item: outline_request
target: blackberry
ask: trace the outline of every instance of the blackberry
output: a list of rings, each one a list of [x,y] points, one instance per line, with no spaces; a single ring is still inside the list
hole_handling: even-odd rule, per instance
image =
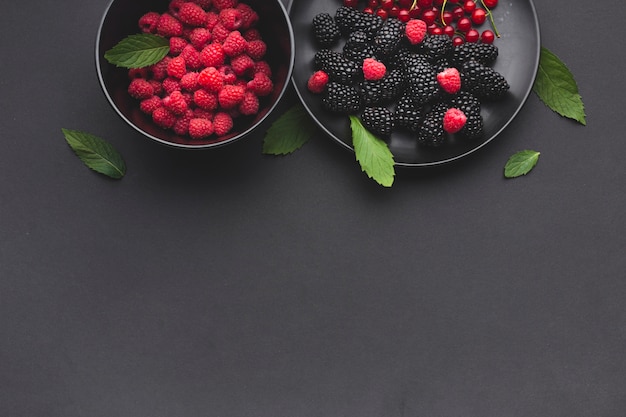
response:
[[[460,66],[466,61],[472,59],[484,65],[490,65],[495,61],[498,56],[498,49],[494,44],[478,43],[472,43],[466,42],[462,44],[454,47],[451,53],[451,60],[455,65]]]
[[[503,76],[490,67],[481,64],[474,60],[470,60],[465,62],[460,70],[463,90],[468,91],[480,98],[489,99],[497,99],[503,96],[509,90],[510,86]]]
[[[462,111],[467,115],[472,114],[480,114],[481,109],[481,105],[480,101],[477,97],[470,93],[466,91],[461,91],[450,100],[450,107],[457,108]]]
[[[333,17],[327,13],[318,13],[313,19],[312,25],[315,38],[319,45],[325,47],[331,46],[338,42],[341,37],[341,32]]]
[[[335,21],[341,32],[345,35],[355,31],[362,31],[369,35],[373,34],[382,26],[384,22],[380,16],[373,14],[363,12],[353,7],[342,6],[337,9],[335,16]]]
[[[385,76],[379,80],[364,80],[359,85],[364,106],[375,106],[388,104],[401,94],[405,86],[405,79],[404,72],[400,69],[391,69]]]
[[[361,67],[357,63],[346,58],[339,52],[326,49],[318,52],[315,56],[314,61],[316,69],[326,72],[329,76],[330,80],[339,82],[343,84],[351,84],[357,81],[358,77],[362,74]]]
[[[439,85],[437,79],[437,75],[434,68],[423,55],[417,54],[410,54],[403,60],[405,68],[405,75],[407,82],[407,87],[413,96],[415,102],[419,105],[424,104],[436,98],[439,92]]]
[[[474,113],[470,114],[466,114],[467,118],[466,122],[464,126],[460,132],[468,138],[472,139],[481,136],[483,129],[483,119],[480,113]]]
[[[448,107],[443,103],[438,103],[425,115],[420,129],[417,136],[417,140],[419,144],[431,147],[437,147],[442,145],[445,139],[445,132],[443,128],[443,119]]]
[[[382,138],[388,138],[392,133],[394,126],[394,120],[393,113],[385,107],[365,107],[361,115],[361,121],[364,127],[373,134]]]
[[[453,45],[452,40],[449,36],[444,34],[440,35],[427,34],[421,44],[422,52],[432,63],[439,59],[447,56],[453,49]]]
[[[322,103],[325,109],[333,113],[348,114],[356,114],[361,108],[361,100],[358,90],[353,86],[345,85],[335,82],[329,82],[326,87],[325,93],[322,99]]]
[[[368,35],[362,31],[355,31],[349,35],[344,45],[342,50],[344,57],[353,61],[361,63],[366,58],[373,57],[373,48],[371,47]]]
[[[406,91],[400,98],[396,104],[394,112],[394,118],[395,126],[402,126],[407,128],[411,131],[416,133],[419,129],[422,119],[422,108],[423,107],[416,105],[411,94]]]
[[[387,57],[391,56],[395,53],[404,37],[405,23],[395,18],[388,18],[380,29],[376,33],[373,40],[375,51],[383,57]]]

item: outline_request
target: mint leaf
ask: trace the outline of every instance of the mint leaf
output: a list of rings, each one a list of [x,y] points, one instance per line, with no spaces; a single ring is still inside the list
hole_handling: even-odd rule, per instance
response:
[[[385,142],[375,136],[364,127],[357,116],[349,116],[351,122],[352,136],[353,144],[357,161],[359,162],[363,171],[371,178],[381,185],[387,187],[391,187],[393,183],[395,174],[393,156]]]
[[[97,172],[115,179],[120,179],[125,175],[126,167],[123,159],[119,153],[115,150],[111,144],[91,134],[75,130],[61,129],[68,144],[87,167]]]
[[[292,153],[303,146],[311,137],[316,128],[302,105],[298,104],[288,110],[275,121],[268,130],[264,139],[263,148],[263,153],[273,155],[286,155]]]
[[[586,126],[584,106],[578,88],[577,84],[571,72],[560,59],[546,48],[542,46],[541,50],[539,66],[537,76],[533,86],[533,90],[544,103],[551,109],[562,116],[573,119]]]
[[[510,157],[505,166],[505,170],[504,174],[506,178],[514,178],[525,175],[533,169],[537,163],[541,152],[530,150],[524,150],[519,152],[518,152]]]
[[[129,35],[112,48],[105,52],[104,57],[108,62],[118,67],[131,68],[140,68],[149,66],[155,64],[164,58],[169,53],[169,41],[163,37],[147,33]]]

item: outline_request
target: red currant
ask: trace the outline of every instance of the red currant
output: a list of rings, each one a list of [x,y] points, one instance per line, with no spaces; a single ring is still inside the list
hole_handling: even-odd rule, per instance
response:
[[[452,14],[453,14],[455,20],[457,20],[461,18],[465,15],[464,9],[462,7],[458,6],[452,10]]]
[[[486,14],[485,10],[481,8],[477,8],[472,12],[471,17],[472,22],[476,25],[480,25],[484,23],[486,19]]]
[[[417,4],[421,7],[424,8],[431,7],[432,5],[432,0],[418,0]]]
[[[390,8],[393,7],[394,3],[394,0],[381,0],[380,3],[381,7],[386,10],[392,9]]]
[[[498,2],[498,0],[484,0],[484,3],[486,7],[490,8],[494,8],[497,6]]]
[[[495,40],[495,36],[494,32],[488,29],[486,31],[485,29],[481,35],[481,41],[482,43],[491,44]]]
[[[433,5],[439,7],[443,6],[444,2],[444,0],[433,0]]]
[[[406,23],[407,22],[411,19],[410,12],[409,10],[405,9],[401,9],[398,14],[398,19],[401,21]]]
[[[432,29],[433,30],[429,29],[429,33],[433,35],[442,35],[443,33],[443,29],[440,27],[435,25]]]
[[[368,7],[373,8],[371,9],[376,9],[379,5],[379,1],[377,0],[369,0],[368,3]]]
[[[422,18],[427,25],[432,25],[435,21],[437,17],[437,13],[431,10],[427,10],[422,14]]]
[[[454,27],[450,25],[446,25],[443,29],[444,34],[449,35],[452,39],[453,35],[454,37],[455,31]]]
[[[473,12],[476,8],[476,3],[472,0],[466,0],[463,6],[464,11],[469,14]]]
[[[452,40],[454,46],[458,46],[463,44],[465,42],[463,38],[460,36],[454,36]]]
[[[365,7],[363,10],[364,13],[373,14],[374,14],[374,9],[370,7]]]
[[[356,8],[358,5],[358,0],[343,0],[343,5],[347,7]]]
[[[444,11],[442,18],[443,18],[443,22],[446,26],[454,21],[454,15],[449,11]]]
[[[470,29],[465,35],[465,38],[466,42],[473,43],[478,41],[480,36],[479,32],[478,31],[474,29]]]
[[[380,8],[376,10],[375,14],[377,15],[384,20],[385,20],[388,18],[389,14],[387,10]]]
[[[399,6],[395,5],[390,9],[389,10],[389,16],[393,17],[397,17],[399,13],[400,9]]]
[[[409,9],[413,2],[412,0],[398,0],[398,5],[402,8]]]
[[[462,32],[466,32],[470,30],[472,26],[472,23],[470,19],[466,17],[462,17],[464,18],[459,19],[456,26],[458,30]]]
[[[418,5],[409,11],[410,17],[411,18],[419,18],[421,15],[421,10]]]

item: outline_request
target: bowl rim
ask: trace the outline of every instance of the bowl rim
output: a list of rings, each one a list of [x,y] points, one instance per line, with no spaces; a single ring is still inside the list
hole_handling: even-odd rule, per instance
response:
[[[99,84],[109,104],[118,115],[130,126],[138,132],[154,141],[174,148],[183,149],[210,149],[220,147],[238,141],[251,133],[269,117],[276,108],[290,86],[295,64],[295,37],[288,11],[281,0],[273,0],[276,2],[283,13],[289,35],[289,44],[291,52],[289,57],[289,61],[285,75],[285,81],[282,86],[276,97],[265,113],[246,129],[226,139],[204,144],[197,144],[178,143],[165,140],[149,133],[142,129],[122,113],[107,90],[106,84],[102,73],[101,66],[103,60],[100,56],[100,45],[102,32],[105,21],[113,4],[118,0],[110,0],[103,13],[99,22],[95,40],[95,63]]]

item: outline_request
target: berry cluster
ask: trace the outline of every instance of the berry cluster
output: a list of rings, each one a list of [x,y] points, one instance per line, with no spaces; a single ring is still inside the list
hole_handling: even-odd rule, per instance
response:
[[[161,13],[152,11],[143,15],[138,22],[141,32],[159,35],[168,39],[170,47],[168,55],[159,62],[149,67],[129,70],[128,94],[138,100],[141,111],[151,116],[155,124],[164,129],[171,129],[178,135],[189,136],[193,139],[204,139],[212,135],[223,136],[230,132],[237,117],[255,115],[259,110],[261,100],[273,91],[272,70],[264,58],[267,47],[256,27],[259,17],[255,10],[239,0],[170,0],[167,11]]]
[[[347,6],[340,6],[333,17],[328,13],[321,13],[315,16],[312,23],[312,31],[319,48],[313,59],[313,70],[308,82],[308,91],[320,95],[323,108],[332,113],[358,115],[366,128],[383,139],[388,139],[395,129],[405,129],[412,133],[420,145],[439,146],[453,133],[466,138],[477,138],[483,133],[483,119],[481,113],[481,101],[502,99],[510,88],[506,79],[491,67],[498,55],[498,48],[491,43],[467,42],[455,45],[449,35],[430,33],[428,23],[421,19],[409,19],[406,23],[395,17],[384,19],[380,16]]]
[[[498,34],[491,16],[491,10],[497,6],[499,0],[364,0],[342,0],[343,6],[357,8],[360,2],[365,3],[363,11],[370,14],[374,14],[384,19],[391,17],[397,18],[405,23],[412,19],[420,19],[427,23],[429,34],[445,34],[451,37],[455,45],[465,42],[475,42],[492,43]],[[485,22],[490,17],[493,29],[479,29]]]

